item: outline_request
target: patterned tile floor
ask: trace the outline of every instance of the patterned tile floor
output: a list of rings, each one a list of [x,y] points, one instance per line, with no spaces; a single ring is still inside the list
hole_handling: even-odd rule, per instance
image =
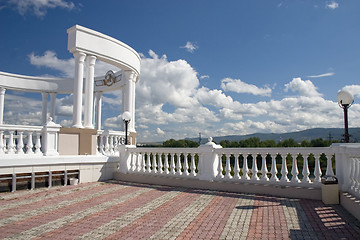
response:
[[[91,183],[74,186],[43,188],[32,191],[20,191],[13,193],[0,193],[0,239],[152,239],[360,239],[360,223],[339,205],[324,205],[321,201],[293,199],[247,194],[232,193],[129,183],[112,181],[107,183]]]

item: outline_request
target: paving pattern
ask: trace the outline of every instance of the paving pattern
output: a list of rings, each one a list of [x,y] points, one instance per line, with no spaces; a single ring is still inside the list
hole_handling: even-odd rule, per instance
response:
[[[339,205],[324,205],[321,201],[293,199],[247,194],[233,193],[130,183],[115,181],[104,183],[90,183],[64,187],[42,188],[31,191],[20,191],[13,193],[0,193],[0,239],[156,239],[360,239],[360,223],[351,215]]]

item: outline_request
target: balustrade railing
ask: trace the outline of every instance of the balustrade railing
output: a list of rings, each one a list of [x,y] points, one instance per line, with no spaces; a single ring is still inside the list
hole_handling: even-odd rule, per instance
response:
[[[97,145],[97,150],[99,154],[101,154],[109,156],[118,156],[119,154],[118,147],[119,145],[123,145],[125,141],[125,136],[124,132],[118,131],[106,131],[100,130],[99,132],[98,130]]]
[[[137,148],[133,147],[123,148],[126,154],[120,157],[120,161],[126,161],[121,166],[126,168],[126,173],[133,173],[181,177],[190,177],[197,178],[201,180],[245,182],[253,183],[272,184],[293,186],[320,187],[322,178],[326,176],[331,177],[335,176],[333,168],[335,165],[335,158],[333,149],[329,148],[224,148],[219,147],[211,148]],[[360,181],[354,184],[360,192]],[[354,174],[360,175],[360,165],[359,168]],[[357,157],[358,166],[360,163]]]
[[[334,154],[331,148],[232,148],[225,149],[222,148],[214,150],[220,160],[218,162],[217,173],[216,180],[223,180],[257,182],[275,183],[289,185],[321,185],[321,176],[334,176],[333,166],[334,160]]]
[[[155,175],[167,175],[187,177],[196,177],[198,171],[199,153],[198,155],[199,150],[191,148],[177,148],[173,149],[165,148],[134,148],[129,150],[130,157],[129,155],[130,163],[129,172],[136,173]]]
[[[0,154],[17,154],[21,155],[24,154],[29,155],[34,154],[41,155],[43,154],[42,149],[42,139],[41,134],[42,126],[33,126],[11,125],[6,125],[4,124],[0,126]]]

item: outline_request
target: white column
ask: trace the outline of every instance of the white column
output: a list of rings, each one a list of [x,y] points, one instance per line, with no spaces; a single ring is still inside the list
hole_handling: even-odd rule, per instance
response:
[[[96,60],[96,57],[90,55],[86,57],[86,62],[87,72],[85,84],[85,96],[84,117],[84,127],[87,128],[92,129],[94,128],[92,119],[93,115],[93,102],[94,82],[94,68]]]
[[[83,82],[83,67],[86,54],[81,52],[76,52],[74,53],[75,63],[75,74],[74,79],[73,108],[73,127],[80,128],[82,128],[81,114],[82,112],[82,102]]]
[[[97,130],[101,130],[101,121],[102,105],[102,92],[96,92],[96,128]]]
[[[53,122],[56,122],[55,115],[55,106],[56,98],[56,94],[57,93],[53,92],[51,93],[50,94],[50,117],[51,117]]]
[[[0,87],[0,125],[3,124],[4,108],[4,101],[5,91],[6,89],[2,87]]]
[[[135,132],[135,84],[137,76],[137,74],[133,71],[124,71],[125,79],[125,83],[126,81],[123,91],[123,102],[122,107],[123,112],[127,111],[131,113],[132,116],[129,125],[129,132]]]
[[[47,120],[47,103],[48,93],[44,92],[40,93],[42,94],[42,125],[45,125]]]

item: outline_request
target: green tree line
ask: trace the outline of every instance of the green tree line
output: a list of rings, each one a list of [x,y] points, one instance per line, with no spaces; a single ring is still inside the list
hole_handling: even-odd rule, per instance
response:
[[[281,141],[280,140],[277,144],[274,140],[267,140],[261,141],[260,138],[256,137],[252,137],[245,140],[235,141],[222,140],[219,144],[223,147],[226,148],[261,148],[282,147],[329,147],[334,141],[325,140],[321,138],[311,140],[310,142],[306,140],[304,140],[300,143],[297,142],[293,139],[292,138]]]
[[[281,141],[277,142],[273,140],[265,140],[261,141],[259,137],[252,137],[247,139],[238,141],[223,140],[218,143],[224,148],[261,148],[284,147],[328,147],[337,141],[331,141],[320,138],[314,139],[310,141],[304,140],[300,143],[296,142],[295,140],[291,138]],[[191,140],[185,139],[176,140],[174,139],[170,139],[165,141],[160,145],[146,145],[146,147],[158,147],[181,148],[194,148],[199,147],[199,143]]]

